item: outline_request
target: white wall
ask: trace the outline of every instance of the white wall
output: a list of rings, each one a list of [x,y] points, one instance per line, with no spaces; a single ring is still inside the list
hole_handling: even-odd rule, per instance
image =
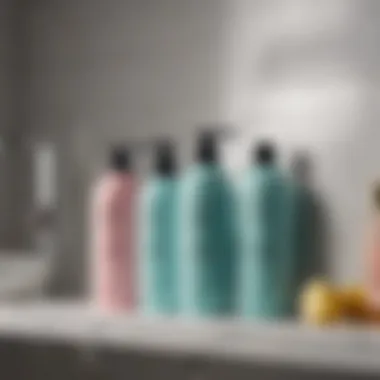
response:
[[[221,89],[222,79],[221,64],[225,25],[224,2],[220,0],[107,0],[55,0],[51,1],[35,1],[32,11],[33,44],[32,49],[32,128],[34,135],[59,141],[61,163],[60,182],[60,239],[61,259],[57,288],[75,292],[83,287],[84,281],[85,220],[86,198],[91,181],[104,163],[107,143],[119,139],[140,138],[167,133],[180,140],[184,159],[189,153],[193,127],[198,122],[219,120],[221,116]]]
[[[27,215],[28,193],[26,185],[28,181],[27,170],[25,163],[24,150],[20,143],[20,137],[25,135],[27,127],[27,119],[24,98],[27,94],[25,78],[26,74],[24,68],[27,63],[24,59],[23,28],[15,20],[21,20],[23,13],[22,9],[13,0],[0,0],[0,140],[0,248],[24,248],[27,243]]]
[[[248,156],[241,144],[259,137],[271,137],[278,143],[282,151],[285,163],[289,165],[289,155],[296,150],[306,150],[313,161],[313,180],[315,189],[320,193],[326,206],[325,217],[329,230],[329,249],[324,253],[329,274],[338,281],[350,281],[358,279],[362,276],[364,256],[364,232],[370,216],[370,191],[372,181],[380,178],[380,129],[378,125],[379,87],[378,67],[380,55],[379,45],[380,29],[378,22],[380,14],[380,2],[369,0],[283,0],[264,1],[236,0],[231,25],[231,70],[227,78],[231,90],[228,105],[229,117],[240,126],[244,139],[229,150],[230,165],[240,167]]]
[[[9,126],[10,113],[9,94],[9,74],[10,70],[9,65],[9,39],[10,35],[9,30],[9,17],[10,9],[8,0],[2,0],[0,3],[0,130],[2,136],[8,130]],[[0,169],[2,173],[0,183],[0,241],[4,242],[6,233],[6,228],[7,222],[5,217],[7,212],[6,207],[7,204],[6,199],[6,184],[4,172],[6,168],[0,148]]]
[[[167,132],[178,138],[184,158],[188,157],[193,127],[198,121],[232,120],[241,132],[241,138],[228,146],[226,160],[230,168],[242,168],[249,156],[247,149],[256,137],[271,136],[279,143],[286,165],[291,152],[305,148],[313,160],[314,187],[326,205],[325,217],[330,231],[329,248],[324,254],[330,274],[339,281],[360,278],[362,267],[363,231],[369,215],[369,189],[371,181],[378,176],[380,155],[378,145],[380,130],[377,125],[379,47],[379,2],[371,0],[107,0],[34,1],[31,15],[32,29],[32,65],[31,124],[34,135],[58,141],[61,161],[60,206],[61,260],[57,288],[75,292],[84,286],[85,217],[86,195],[92,179],[104,161],[107,140],[138,138]]]
[[[9,84],[8,80],[9,70],[9,12],[10,12],[8,0],[2,0],[0,3],[0,121],[2,131],[8,124],[9,111],[8,100],[8,96]]]

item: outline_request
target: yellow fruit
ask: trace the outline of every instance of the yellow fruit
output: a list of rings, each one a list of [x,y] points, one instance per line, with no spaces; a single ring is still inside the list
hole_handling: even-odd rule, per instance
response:
[[[353,320],[360,321],[364,321],[369,319],[370,310],[369,309],[366,292],[364,287],[359,285],[354,285],[342,289],[341,294],[341,301],[343,305],[344,309],[344,313],[347,318]]]
[[[341,320],[342,316],[342,305],[339,294],[332,286],[320,280],[314,280],[307,285],[301,295],[300,302],[300,310],[302,319],[307,323],[315,325],[323,325],[335,323]]]

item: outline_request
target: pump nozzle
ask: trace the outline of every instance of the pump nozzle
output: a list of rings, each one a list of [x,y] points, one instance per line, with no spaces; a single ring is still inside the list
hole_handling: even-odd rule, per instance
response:
[[[118,145],[114,145],[111,147],[109,159],[109,164],[112,169],[119,171],[127,171],[131,168],[132,162],[131,154],[130,150],[128,150],[126,146],[119,144]]]
[[[274,144],[269,141],[262,141],[254,148],[253,155],[253,161],[259,164],[270,164],[274,163],[276,159],[276,155],[275,148]]]
[[[232,129],[226,125],[214,124],[207,124],[209,125],[204,125],[199,128],[198,133],[196,145],[197,146],[196,153],[196,159],[201,162],[205,163],[216,162],[219,158],[218,139],[230,137],[232,134]]]
[[[161,139],[156,142],[156,153],[155,166],[155,170],[162,175],[170,175],[174,174],[177,168],[176,169],[175,149],[174,145],[171,140],[165,139]]]
[[[134,164],[134,155],[136,151],[140,150],[144,147],[144,143],[139,141],[134,142],[120,143],[114,143],[110,144],[109,162],[109,166],[113,169],[117,171],[132,171]]]

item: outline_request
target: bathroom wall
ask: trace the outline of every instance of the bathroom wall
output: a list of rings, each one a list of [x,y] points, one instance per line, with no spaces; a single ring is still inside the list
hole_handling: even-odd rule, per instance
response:
[[[293,152],[306,152],[312,162],[310,176],[320,201],[325,232],[324,266],[332,277],[341,282],[361,280],[364,268],[363,254],[365,229],[370,217],[370,192],[373,181],[380,178],[380,154],[379,147],[380,129],[378,125],[379,93],[379,67],[380,49],[378,43],[380,32],[378,21],[380,14],[380,3],[372,0],[283,0],[263,1],[238,0],[233,2],[236,10],[232,12],[230,42],[231,50],[230,63],[231,72],[226,76],[230,87],[228,105],[229,117],[238,125],[243,137],[229,151],[230,163],[234,168],[243,165],[247,156],[243,145],[252,139],[266,137],[272,138],[279,144],[285,165],[291,165]]]
[[[28,174],[27,159],[25,154],[27,143],[21,142],[27,134],[28,122],[26,100],[28,96],[26,79],[28,75],[26,55],[28,51],[24,31],[27,26],[25,18],[28,9],[17,1],[7,0],[0,0],[0,140],[0,249],[18,248],[25,248],[28,244],[28,211],[29,200],[27,188],[29,179]]]
[[[9,129],[9,116],[10,112],[9,95],[9,73],[10,69],[9,64],[9,40],[10,36],[9,23],[9,11],[10,9],[8,0],[1,0],[0,3],[0,130],[2,135]],[[6,210],[6,182],[2,179],[5,168],[6,170],[0,148],[0,170],[2,174],[0,182],[0,240],[4,241],[6,233],[6,222],[5,218]]]
[[[167,133],[180,140],[184,160],[188,157],[193,127],[199,122],[219,120],[221,116],[222,59],[224,55],[225,11],[223,1],[219,0],[107,0],[60,0],[34,1],[31,11],[32,44],[31,66],[31,121],[34,138],[56,140],[59,153],[59,238],[60,258],[55,287],[58,292],[75,293],[82,291],[85,283],[86,247],[86,223],[87,195],[92,181],[104,164],[108,142],[116,140],[136,139]]]
[[[292,152],[305,150],[312,160],[312,182],[320,200],[327,232],[324,236],[326,247],[323,253],[329,273],[339,282],[360,279],[363,267],[362,255],[364,231],[369,212],[369,193],[371,181],[379,175],[380,152],[377,147],[380,131],[377,125],[379,38],[379,2],[372,0],[110,0],[34,0],[30,13],[32,42],[31,57],[31,129],[35,137],[57,141],[60,162],[59,206],[60,260],[56,286],[58,291],[75,293],[83,290],[85,282],[86,222],[87,194],[92,180],[104,162],[107,142],[117,139],[134,139],[162,133],[169,133],[179,140],[184,163],[189,156],[193,126],[200,121],[230,120],[237,125],[240,136],[226,146],[226,164],[235,171],[245,165],[250,141],[260,137],[271,137],[279,143],[284,165],[290,166]]]
[[[0,3],[0,121],[1,129],[4,130],[8,124],[9,111],[8,98],[9,85],[8,81],[9,69],[9,39],[10,35],[9,30],[9,0],[1,0]]]

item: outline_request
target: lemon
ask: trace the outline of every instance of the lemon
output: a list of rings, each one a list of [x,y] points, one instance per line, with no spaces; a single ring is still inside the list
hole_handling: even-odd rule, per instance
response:
[[[314,280],[307,284],[302,293],[300,299],[300,309],[301,317],[306,323],[314,325],[325,325],[335,323],[341,320],[343,310],[340,293],[329,284],[322,280]]]
[[[344,311],[345,316],[349,319],[359,321],[364,321],[368,319],[370,311],[367,298],[367,294],[364,287],[360,285],[352,285],[342,289],[341,294],[341,301],[343,305]]]

